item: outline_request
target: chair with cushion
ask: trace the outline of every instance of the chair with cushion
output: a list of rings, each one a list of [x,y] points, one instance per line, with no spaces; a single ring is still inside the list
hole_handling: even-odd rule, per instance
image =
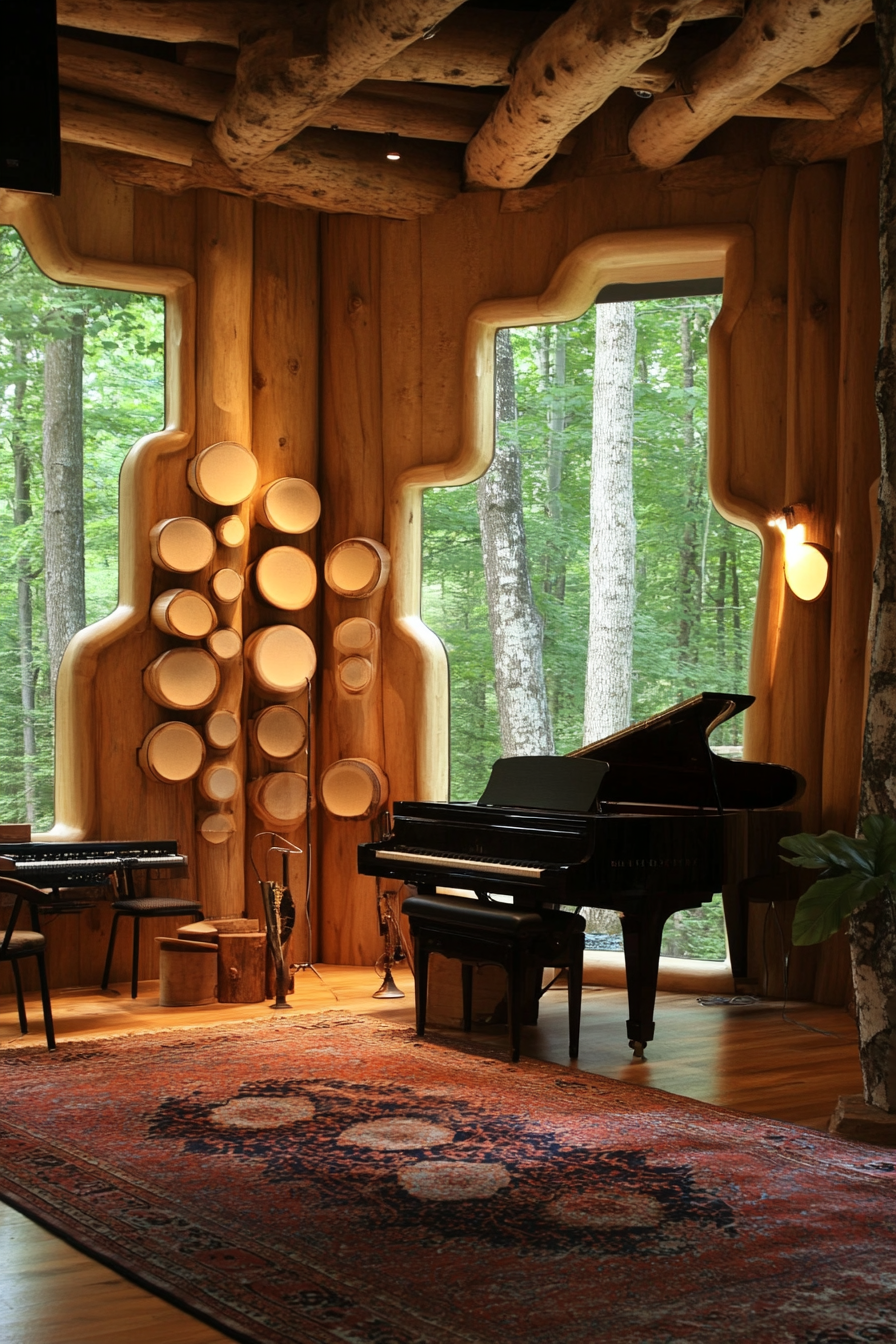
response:
[[[118,922],[121,917],[130,917],[134,919],[131,985],[131,998],[137,998],[138,967],[140,940],[140,920],[150,918],[168,918],[175,917],[190,921],[200,920],[204,917],[201,907],[197,902],[161,897],[138,897],[129,895],[125,898],[112,902],[113,918],[101,985],[104,991],[108,985],[116,938]]]
[[[569,1058],[577,1058],[580,1026],[585,920],[577,914],[550,909],[531,911],[449,895],[409,896],[401,908],[408,917],[415,944],[416,1030],[421,1037],[425,1029],[429,956],[434,952],[462,961],[463,1013],[464,1031],[471,1031],[473,967],[478,964],[498,964],[506,969],[508,984],[508,1019],[512,1063],[519,1060],[527,972],[548,967],[567,968],[568,980],[569,1026]]]
[[[46,898],[44,893],[32,885],[13,878],[0,875],[0,893],[13,897],[11,913],[7,925],[0,938],[0,963],[9,961],[12,966],[20,1028],[23,1035],[29,1033],[18,961],[26,957],[34,957],[37,962],[43,1010],[44,1026],[48,1049],[53,1052],[56,1046],[45,960],[45,939],[43,934],[37,931],[16,930],[16,924],[24,902],[28,902],[32,912],[32,923],[37,905]]]

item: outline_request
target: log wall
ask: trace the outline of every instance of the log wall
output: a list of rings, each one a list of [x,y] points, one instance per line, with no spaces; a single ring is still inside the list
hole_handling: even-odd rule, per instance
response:
[[[320,525],[296,542],[319,563],[318,601],[295,615],[264,609],[248,588],[238,616],[245,634],[274,620],[300,625],[318,648],[314,785],[328,765],[347,756],[371,759],[386,772],[392,798],[444,793],[447,725],[443,653],[403,598],[419,582],[419,558],[397,481],[429,467],[433,482],[457,459],[469,430],[468,318],[477,305],[511,303],[543,294],[561,261],[588,238],[623,231],[749,226],[752,257],[738,266],[744,298],[726,340],[724,460],[712,463],[718,501],[762,533],[765,550],[751,676],[758,703],[746,716],[749,755],[789,763],[807,775],[804,824],[851,826],[856,813],[871,550],[868,492],[879,460],[872,389],[879,311],[876,268],[876,150],[855,151],[846,164],[770,169],[699,190],[654,173],[573,180],[546,200],[544,193],[470,193],[433,216],[406,222],[288,210],[202,191],[174,197],[112,185],[83,157],[69,155],[58,217],[70,248],[106,263],[179,269],[194,278],[198,334],[192,388],[177,395],[188,413],[176,445],[153,475],[147,516],[216,516],[186,485],[186,464],[205,444],[232,437],[253,447],[262,483],[291,474],[317,483],[323,504]],[[158,883],[160,890],[199,896],[209,913],[258,913],[248,847],[262,825],[246,808],[243,792],[232,806],[237,831],[227,845],[201,851],[193,786],[156,785],[138,769],[135,752],[146,732],[165,715],[140,692],[140,672],[170,642],[149,622],[145,604],[120,636],[94,652],[95,670],[78,691],[98,708],[89,766],[96,771],[97,803],[83,833],[106,838],[176,837],[192,856],[188,880]],[[374,883],[355,874],[354,846],[371,835],[371,822],[338,820],[314,808],[317,954],[323,961],[371,964],[381,952]],[[820,601],[808,606],[791,597],[783,582],[780,537],[765,522],[789,502],[809,505],[809,535],[834,553],[833,583]],[[393,574],[386,588],[364,599],[339,596],[323,582],[323,560],[335,544],[355,535],[383,542],[393,555]],[[109,920],[101,908],[53,924],[50,963],[55,984],[97,983]],[[339,689],[333,631],[350,616],[365,616],[382,628],[373,681],[359,699]],[[841,951],[835,945],[793,960],[790,991],[842,1003],[848,982]],[[244,723],[262,705],[238,668],[223,689]],[[252,499],[241,509],[251,528],[242,566],[278,538],[255,527]],[[252,756],[244,735],[234,757],[244,781],[267,767]],[[145,937],[141,975],[154,975],[154,943]],[[304,861],[298,862],[293,882],[304,886]],[[8,196],[1,217],[16,222]]]

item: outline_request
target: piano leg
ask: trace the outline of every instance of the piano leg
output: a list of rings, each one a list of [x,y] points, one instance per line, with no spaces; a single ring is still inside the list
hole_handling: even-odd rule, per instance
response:
[[[418,937],[415,941],[414,960],[416,1023],[416,1034],[422,1038],[425,1032],[429,954],[429,947],[424,937]]]
[[[463,1031],[469,1033],[472,1029],[473,969],[473,963],[463,962],[461,967],[462,985],[462,1001]]]
[[[630,1017],[627,1023],[628,1040],[636,1058],[643,1058],[646,1045],[654,1039],[655,1025],[653,1018],[657,986],[659,960],[663,929],[668,918],[678,910],[695,907],[711,899],[711,894],[700,893],[669,898],[650,898],[650,904],[642,906],[636,913],[622,913],[621,919]]]

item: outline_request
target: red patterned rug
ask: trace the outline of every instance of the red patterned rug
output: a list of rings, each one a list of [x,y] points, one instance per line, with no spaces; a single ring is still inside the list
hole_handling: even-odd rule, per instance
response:
[[[177,1031],[0,1055],[0,1197],[110,1265],[232,1335],[253,1344],[583,1344],[600,1338],[619,1344],[783,1344],[843,1344],[896,1340],[896,1160],[884,1151],[532,1061],[515,1067],[371,1022],[330,1013],[212,1029],[201,1034]]]

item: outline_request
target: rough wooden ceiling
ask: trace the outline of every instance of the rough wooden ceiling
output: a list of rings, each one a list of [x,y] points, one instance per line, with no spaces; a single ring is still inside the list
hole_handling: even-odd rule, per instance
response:
[[[669,170],[732,118],[763,118],[762,154],[769,162],[802,163],[837,157],[882,137],[879,73],[869,0],[579,0],[566,9],[502,8],[504,0],[479,0],[485,7],[440,0],[57,0],[63,140],[89,147],[113,178],[172,192],[205,185],[287,205],[406,218],[435,210],[463,190],[514,190],[550,184],[579,131],[621,89],[639,92],[629,111],[627,170]]]

